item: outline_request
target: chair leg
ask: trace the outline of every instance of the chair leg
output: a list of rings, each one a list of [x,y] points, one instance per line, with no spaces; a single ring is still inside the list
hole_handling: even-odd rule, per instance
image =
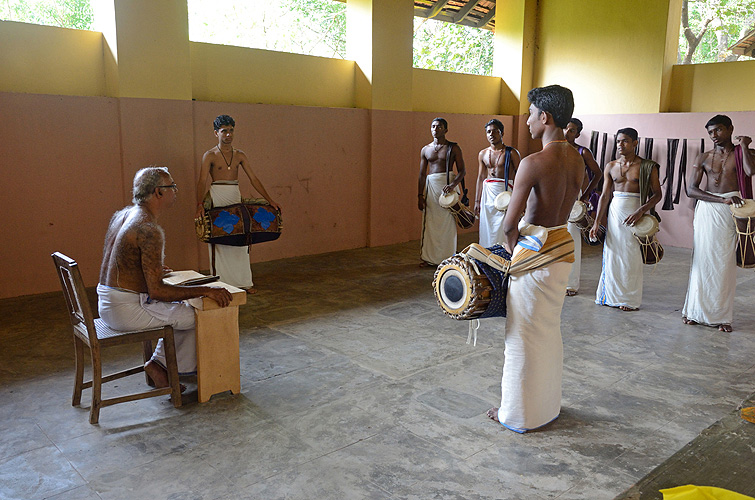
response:
[[[90,410],[90,424],[97,424],[98,422],[101,405],[102,368],[100,355],[100,351],[98,347],[93,347],[90,349],[92,361],[92,402]]]
[[[152,340],[147,340],[143,342],[143,359],[145,364],[150,360],[153,354],[152,344]],[[149,375],[145,372],[145,377],[147,385],[151,387],[155,387],[155,383]]]
[[[163,338],[163,345],[165,349],[166,361],[169,382],[171,387],[171,396],[174,407],[179,408],[182,404],[180,386],[177,365],[175,343],[172,328],[170,332],[165,334]]]
[[[74,334],[75,365],[75,374],[74,387],[72,401],[72,406],[76,406],[80,405],[82,392],[84,367],[84,342]]]

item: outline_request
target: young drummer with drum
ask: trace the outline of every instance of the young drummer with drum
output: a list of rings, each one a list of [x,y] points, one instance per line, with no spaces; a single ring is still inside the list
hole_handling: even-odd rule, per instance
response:
[[[659,165],[653,161],[640,158],[635,152],[638,144],[638,132],[632,128],[624,128],[617,131],[616,142],[619,158],[606,165],[604,172],[604,183],[595,220],[590,233],[590,239],[597,239],[601,224],[607,219],[607,229],[603,252],[603,266],[596,294],[596,304],[616,307],[624,311],[637,311],[641,305],[643,276],[642,267],[644,259],[642,249],[635,237],[634,226],[649,212],[657,219],[654,208],[662,196],[659,178]]]
[[[697,200],[693,225],[693,253],[688,288],[681,319],[686,324],[699,324],[716,327],[723,332],[732,332],[733,305],[736,286],[736,269],[739,244],[741,253],[740,267],[755,267],[755,255],[752,251],[753,238],[751,221],[755,219],[755,204],[752,200],[752,184],[750,178],[755,170],[755,151],[749,148],[752,139],[746,135],[733,137],[739,143],[735,146],[732,141],[733,125],[730,118],[724,115],[716,115],[706,123],[706,129],[715,147],[699,155],[693,166],[692,180],[687,188],[687,196]],[[700,187],[704,175],[706,180],[705,190]],[[737,231],[741,220],[744,230]]]

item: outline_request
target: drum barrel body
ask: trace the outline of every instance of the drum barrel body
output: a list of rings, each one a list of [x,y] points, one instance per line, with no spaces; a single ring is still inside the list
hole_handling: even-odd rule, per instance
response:
[[[438,303],[446,315],[459,320],[470,320],[480,317],[485,311],[492,298],[493,288],[489,280],[483,273],[479,273],[462,257],[455,255],[443,261],[436,270],[433,282],[433,287]]]
[[[755,267],[755,217],[735,217],[734,218],[736,224],[737,234],[737,239],[736,262],[738,267],[745,268],[751,268]]]
[[[282,229],[282,220],[280,210],[273,209],[269,204],[244,202],[239,204],[213,208],[206,210],[200,218],[195,219],[195,229],[200,240],[212,244],[219,244],[231,246],[247,246],[252,244],[275,240],[280,236]]]

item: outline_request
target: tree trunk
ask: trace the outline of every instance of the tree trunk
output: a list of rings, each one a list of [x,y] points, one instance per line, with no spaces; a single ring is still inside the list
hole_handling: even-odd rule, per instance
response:
[[[708,25],[712,22],[713,18],[707,18],[703,24],[701,32],[697,35],[694,34],[689,26],[688,0],[683,0],[682,7],[682,25],[684,29],[684,35],[688,43],[688,48],[682,64],[687,64],[691,63],[692,57],[696,49],[706,32]]]

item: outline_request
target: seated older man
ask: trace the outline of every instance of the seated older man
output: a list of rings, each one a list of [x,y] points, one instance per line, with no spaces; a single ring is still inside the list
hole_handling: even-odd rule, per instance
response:
[[[159,216],[175,202],[178,189],[166,167],[147,167],[136,173],[133,184],[133,204],[117,212],[111,220],[106,236],[99,281],[97,288],[99,314],[108,326],[117,330],[146,329],[169,325],[173,326],[179,374],[196,372],[195,323],[193,308],[182,300],[202,296],[210,297],[224,308],[231,302],[232,296],[226,289],[203,286],[172,286],[164,283],[164,232],[157,222]],[[152,379],[157,387],[169,386],[163,344],[161,338],[152,357],[145,365],[145,371]]]

